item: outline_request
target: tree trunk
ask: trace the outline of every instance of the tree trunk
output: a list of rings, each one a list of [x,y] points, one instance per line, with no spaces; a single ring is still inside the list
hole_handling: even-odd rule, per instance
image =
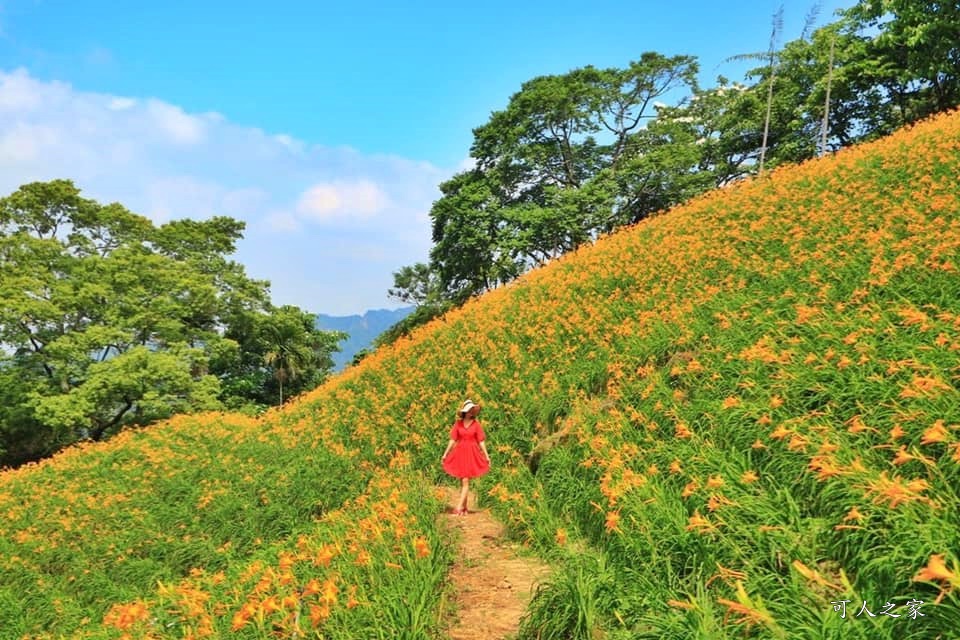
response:
[[[834,60],[834,47],[836,37],[834,36],[831,40],[829,63],[826,92],[824,116],[821,126],[821,145],[820,156],[826,155],[828,127],[830,108],[830,97],[832,80],[832,76]]]
[[[117,425],[122,418],[129,410],[133,406],[133,402],[129,399],[125,399],[125,405],[112,419],[104,423],[99,424],[91,433],[91,439],[100,442],[105,432],[110,428]]]
[[[766,112],[759,167],[759,171],[758,175],[762,175],[764,170],[764,165],[768,141],[769,127],[771,117],[773,93],[773,86],[776,75],[776,68],[772,63],[771,68],[771,73],[768,87],[768,91]]]

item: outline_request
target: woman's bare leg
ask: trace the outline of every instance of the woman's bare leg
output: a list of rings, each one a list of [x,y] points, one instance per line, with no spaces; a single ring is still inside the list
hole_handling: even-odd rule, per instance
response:
[[[461,486],[460,497],[458,505],[458,510],[465,512],[467,511],[467,505],[469,493],[469,478],[461,478]]]

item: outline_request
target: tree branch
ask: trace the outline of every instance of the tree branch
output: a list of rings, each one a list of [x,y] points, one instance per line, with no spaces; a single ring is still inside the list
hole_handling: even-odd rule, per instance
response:
[[[107,430],[117,425],[123,417],[133,406],[133,401],[126,398],[124,398],[125,404],[123,408],[111,419],[105,423],[101,423],[98,427],[93,430],[90,437],[95,441],[100,441]]]

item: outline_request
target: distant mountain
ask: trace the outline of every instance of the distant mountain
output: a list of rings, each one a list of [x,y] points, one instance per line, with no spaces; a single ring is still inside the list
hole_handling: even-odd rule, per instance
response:
[[[376,337],[411,313],[415,307],[405,307],[394,310],[379,309],[366,311],[363,315],[339,316],[332,316],[324,314],[317,314],[316,326],[323,330],[345,331],[350,337],[340,343],[341,352],[332,354],[335,365],[335,371],[341,371],[351,362],[355,354],[365,348],[370,347]]]

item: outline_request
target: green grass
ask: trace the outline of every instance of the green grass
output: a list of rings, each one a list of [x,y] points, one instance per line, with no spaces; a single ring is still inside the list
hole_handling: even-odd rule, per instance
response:
[[[718,191],[583,248],[451,312],[263,419],[216,415],[182,418],[0,476],[0,625],[11,638],[228,637],[440,637],[449,604],[445,580],[454,544],[437,530],[439,462],[456,406],[467,396],[480,404],[494,470],[474,486],[516,537],[559,569],[534,596],[520,638],[948,638],[960,628],[958,495],[960,472],[960,114],[948,114],[882,140]],[[875,614],[892,602],[901,618],[856,616],[864,601]],[[909,600],[922,600],[921,617],[907,618]],[[849,600],[845,619],[834,607]]]

